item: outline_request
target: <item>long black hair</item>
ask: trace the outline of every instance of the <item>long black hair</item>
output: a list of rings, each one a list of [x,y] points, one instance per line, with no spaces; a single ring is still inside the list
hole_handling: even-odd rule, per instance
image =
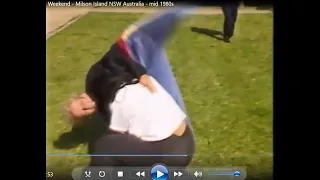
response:
[[[93,98],[96,103],[96,107],[98,112],[105,116],[104,118],[107,122],[109,120],[111,112],[110,111],[109,106],[114,100],[116,96],[117,91],[125,86],[131,84],[135,84],[139,82],[135,74],[133,73],[128,65],[127,61],[131,61],[128,59],[120,53],[113,53],[112,48],[108,53],[103,56],[101,60],[94,65],[95,67],[94,77],[89,80],[87,86],[86,85],[87,92],[90,92],[90,96]]]

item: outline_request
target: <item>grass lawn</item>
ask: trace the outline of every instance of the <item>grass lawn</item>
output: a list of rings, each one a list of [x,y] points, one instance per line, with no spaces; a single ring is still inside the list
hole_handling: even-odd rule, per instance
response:
[[[223,16],[217,15],[208,16],[204,15],[193,16],[183,24],[168,43],[166,48],[183,95],[192,122],[196,137],[197,148],[192,164],[196,166],[246,166],[248,173],[249,179],[271,179],[272,171],[272,51],[273,18],[271,14],[258,14],[244,15],[240,14],[236,26],[235,35],[232,39],[232,44],[227,44],[214,38],[212,34],[217,34],[214,30],[222,30]],[[76,92],[84,92],[84,79],[89,66],[100,58],[114,41],[129,24],[137,20],[143,14],[116,14],[90,13],[54,36],[47,41],[47,121],[47,136],[46,140],[47,154],[83,154],[87,153],[86,135],[98,131],[94,129],[79,129],[75,132],[70,133],[71,127],[66,124],[62,112],[66,99]],[[55,173],[69,173],[74,167],[86,165],[89,157],[47,157],[47,167]]]

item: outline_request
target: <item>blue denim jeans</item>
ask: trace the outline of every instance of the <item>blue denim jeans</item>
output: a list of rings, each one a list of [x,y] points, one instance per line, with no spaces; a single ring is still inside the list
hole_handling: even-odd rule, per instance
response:
[[[190,10],[190,7],[180,8],[172,8],[145,20],[137,22],[131,25],[124,34],[123,37],[124,40],[129,52],[128,52],[132,59],[145,67],[149,75],[155,78],[174,99],[180,107],[186,114],[186,109],[184,103],[182,99],[181,93],[174,76],[168,59],[164,50],[164,44],[166,40],[174,30],[176,25],[183,20]],[[186,120],[188,125],[191,127],[188,118]]]

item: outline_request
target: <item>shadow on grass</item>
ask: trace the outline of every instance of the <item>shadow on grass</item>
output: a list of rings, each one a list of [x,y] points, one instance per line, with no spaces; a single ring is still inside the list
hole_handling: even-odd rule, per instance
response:
[[[222,38],[218,36],[223,36],[223,33],[221,31],[213,30],[208,29],[204,28],[191,27],[191,31],[196,33],[206,35],[212,38],[214,38],[218,40],[223,41],[223,38]]]
[[[84,120],[84,124],[80,126],[73,126],[71,131],[61,134],[57,140],[53,142],[53,146],[58,149],[70,149],[84,143],[88,143],[88,153],[91,154],[92,152],[92,146],[93,142],[103,135],[106,131],[107,124],[100,118],[95,114],[90,117],[86,119],[82,119]]]

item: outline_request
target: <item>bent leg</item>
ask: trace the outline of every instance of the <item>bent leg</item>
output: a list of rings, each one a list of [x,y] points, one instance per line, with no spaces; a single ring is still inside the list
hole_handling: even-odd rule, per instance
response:
[[[154,60],[151,57],[163,50],[164,43],[172,33],[175,27],[184,19],[191,8],[189,7],[183,7],[179,8],[171,8],[165,11],[151,17],[145,20],[139,21],[129,26],[124,32],[120,38],[125,42],[128,52],[132,59],[136,61],[141,64],[147,68],[149,68],[148,64],[152,64]]]
[[[104,136],[97,140],[94,146],[94,154],[100,156],[95,156],[91,157],[90,166],[150,166],[161,161],[160,157],[140,156],[138,155],[150,155],[161,154],[160,148],[157,144],[150,142],[145,142],[133,136],[124,134],[109,134]]]
[[[183,109],[186,113],[186,109],[182,99],[181,93],[178,86],[174,76],[169,62],[164,51],[163,46],[165,41],[171,33],[175,26],[180,22],[190,9],[189,7],[187,8],[173,8],[152,18],[147,21],[141,21],[129,27],[124,33],[122,37],[126,45],[129,52],[128,53],[132,59],[136,61],[142,65],[147,69],[147,73],[155,78],[164,88],[175,100],[182,110]],[[191,123],[187,120],[188,126]]]
[[[138,29],[150,37],[153,41],[153,42],[159,46],[163,46],[164,43],[172,33],[176,26],[191,12],[194,8],[190,6],[183,6],[175,8],[170,8],[146,19],[144,19],[133,24],[138,27]]]
[[[91,161],[89,166],[151,166],[157,163],[161,163],[165,164],[169,166],[181,166],[185,167],[189,165],[193,157],[195,145],[192,133],[190,128],[186,128],[185,134],[179,137],[174,135],[165,140],[154,142],[146,142],[139,139],[134,136],[123,134],[109,134],[102,137],[97,141],[95,142],[94,149],[94,155],[97,155],[91,157]],[[168,155],[188,155],[186,156],[165,156],[159,157],[159,154]]]
[[[182,110],[186,113],[186,108],[182,98],[181,92],[179,88],[173,73],[169,62],[166,56],[166,53],[162,50],[157,52],[157,54],[153,57],[151,62],[153,63],[148,66],[147,65],[147,70],[148,74],[156,79],[159,83],[173,98]]]

